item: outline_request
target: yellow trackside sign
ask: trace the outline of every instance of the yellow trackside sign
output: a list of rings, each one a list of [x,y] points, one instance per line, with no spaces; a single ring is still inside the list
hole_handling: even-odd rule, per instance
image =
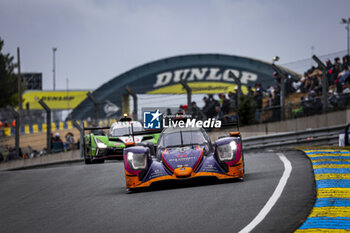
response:
[[[43,109],[38,102],[42,98],[46,104],[52,109],[73,109],[87,97],[88,90],[84,90],[82,91],[30,91],[26,91],[23,95],[23,109],[25,109],[28,102],[29,104],[29,108],[35,110],[39,109]]]
[[[234,88],[237,86],[236,84],[220,82],[189,82],[188,84],[191,89],[193,94],[214,94],[223,93],[234,92]],[[186,91],[181,84],[173,84],[175,85],[171,85],[163,87],[150,91],[147,92],[147,94],[184,94],[187,92]],[[246,85],[242,85],[242,92],[244,93],[248,93]]]

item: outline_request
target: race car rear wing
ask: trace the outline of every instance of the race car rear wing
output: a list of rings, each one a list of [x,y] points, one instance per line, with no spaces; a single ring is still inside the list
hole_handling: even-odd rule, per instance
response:
[[[82,128],[83,132],[90,130],[90,132],[91,132],[96,135],[105,135],[105,134],[104,130],[109,129],[111,128],[109,127],[86,127],[86,128],[84,127]]]
[[[163,129],[149,129],[151,130],[147,130],[132,132],[132,134],[131,135],[134,136],[146,135],[151,134],[161,133]],[[122,136],[131,136],[129,135],[131,134],[127,134],[125,135]]]

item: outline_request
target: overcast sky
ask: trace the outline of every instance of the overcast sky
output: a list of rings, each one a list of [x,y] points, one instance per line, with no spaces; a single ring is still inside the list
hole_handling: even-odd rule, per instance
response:
[[[17,46],[21,47],[22,72],[43,72],[43,87],[48,90],[53,88],[52,67],[52,47],[57,47],[56,58],[56,89],[66,89],[66,78],[69,78],[69,89],[94,89],[116,76],[142,64],[171,56],[198,53],[222,53],[250,57],[270,61],[273,56],[279,55],[281,64],[310,57],[311,53],[311,45],[315,47],[315,53],[321,55],[346,50],[346,31],[340,21],[342,17],[350,17],[350,0],[292,0],[150,0],[146,1],[126,0],[0,0],[0,36],[5,42],[4,52],[15,55]]]

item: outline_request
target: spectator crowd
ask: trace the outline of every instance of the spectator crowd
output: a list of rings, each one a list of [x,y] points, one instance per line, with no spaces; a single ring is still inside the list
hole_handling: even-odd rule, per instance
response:
[[[17,156],[15,148],[8,145],[0,145],[0,162],[4,162],[13,160],[33,158],[35,157],[39,157],[47,154],[47,150],[48,149],[44,148],[40,151],[38,151],[29,146],[25,149],[19,148],[19,156]],[[52,133],[51,136],[51,148],[52,152],[56,153],[61,152],[68,151],[76,149],[79,149],[79,143],[80,145],[79,139],[76,143],[73,133],[69,132],[65,135],[65,141],[61,140],[60,133],[56,132],[54,137]]]
[[[292,117],[298,117],[322,113],[322,81],[323,71],[318,67],[313,66],[305,72],[302,76],[292,75],[286,73],[284,78],[285,92],[285,98],[299,96],[298,103],[292,103],[298,106],[293,106]],[[350,104],[350,72],[349,68],[350,62],[348,56],[344,56],[342,60],[338,57],[334,58],[333,62],[329,59],[326,60],[326,68],[325,75],[327,84],[328,100],[330,108],[337,109],[341,109]],[[262,123],[262,112],[271,111],[270,117],[264,121],[276,121],[280,119],[281,78],[276,71],[272,75],[274,78],[274,85],[270,85],[265,90],[260,83],[256,83],[253,88],[249,86],[245,95],[252,97],[255,103],[256,110],[255,119],[255,123]],[[238,96],[241,90],[236,86],[233,90],[227,93],[220,93],[216,95],[210,94],[203,98],[204,104],[203,108],[199,109],[196,102],[192,102],[191,111],[194,118],[205,119],[210,118],[223,119],[228,115],[237,113],[239,100]],[[179,111],[187,113],[187,105],[181,105]],[[296,96],[295,93],[301,93]],[[268,99],[265,101],[262,99]]]

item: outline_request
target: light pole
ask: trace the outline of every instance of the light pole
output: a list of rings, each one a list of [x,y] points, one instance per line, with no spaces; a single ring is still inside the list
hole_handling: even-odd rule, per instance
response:
[[[344,24],[346,24],[345,28],[347,31],[347,54],[349,57],[350,52],[349,54],[349,30],[350,18],[347,19],[343,18],[342,17],[342,21],[339,23]]]
[[[57,50],[58,49],[54,47],[53,49],[52,47],[53,53],[53,90],[55,90],[56,86],[56,79],[55,75],[56,77],[55,61],[55,53]]]
[[[70,79],[66,78],[66,82],[67,94],[68,110],[69,112],[70,108],[70,104],[69,93],[69,80]]]

